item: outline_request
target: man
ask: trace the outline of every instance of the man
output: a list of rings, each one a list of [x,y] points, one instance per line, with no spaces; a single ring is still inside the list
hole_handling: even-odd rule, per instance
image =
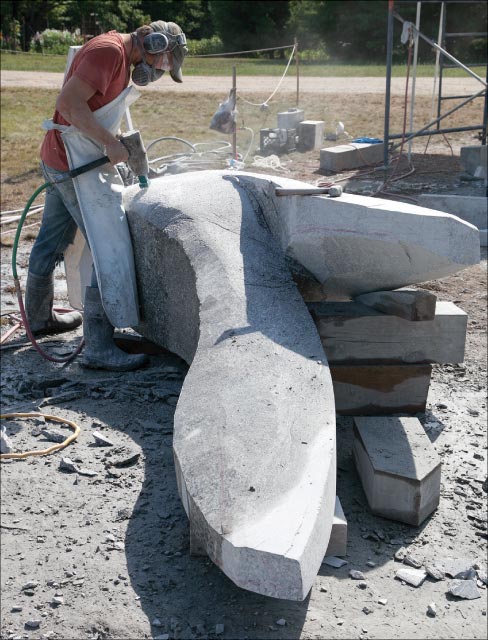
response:
[[[123,34],[113,31],[95,37],[86,43],[76,54],[57,100],[53,122],[57,125],[73,125],[86,135],[100,144],[113,165],[128,160],[128,150],[118,139],[98,123],[92,112],[115,100],[128,85],[132,66],[132,82],[142,86],[159,79],[167,70],[175,82],[183,82],[181,69],[187,49],[185,37],[180,27],[172,22],[158,21],[141,27],[131,34]],[[53,183],[47,190],[43,219],[39,233],[30,255],[25,301],[27,318],[34,336],[73,330],[83,322],[79,312],[59,314],[53,310],[54,284],[53,276],[54,268],[62,259],[63,252],[73,239],[77,225],[86,237],[83,221],[73,184],[71,179],[55,184],[53,179],[69,170],[65,148],[59,130],[52,129],[46,134],[41,150],[41,167],[47,180]],[[84,366],[119,371],[131,370],[142,366],[148,358],[140,354],[130,355],[117,348],[113,341],[113,328],[104,312],[94,271],[91,284],[86,291],[84,309],[84,335],[85,341]]]

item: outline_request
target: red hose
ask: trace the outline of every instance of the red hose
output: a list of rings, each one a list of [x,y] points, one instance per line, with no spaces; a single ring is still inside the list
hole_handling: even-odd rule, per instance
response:
[[[79,345],[69,356],[63,357],[54,357],[44,352],[36,341],[33,335],[28,322],[23,301],[22,293],[18,277],[14,277],[14,281],[20,313],[22,318],[22,322],[25,328],[27,335],[33,346],[42,357],[51,362],[58,363],[67,363],[72,361],[81,351],[84,345],[84,340],[82,339]]]

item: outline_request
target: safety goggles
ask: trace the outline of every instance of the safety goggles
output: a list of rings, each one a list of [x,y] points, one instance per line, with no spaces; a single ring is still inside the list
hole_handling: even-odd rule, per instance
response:
[[[160,53],[173,51],[177,46],[186,46],[186,37],[184,33],[176,34],[177,35],[166,33],[154,32],[144,36],[144,48],[147,53],[154,55]]]

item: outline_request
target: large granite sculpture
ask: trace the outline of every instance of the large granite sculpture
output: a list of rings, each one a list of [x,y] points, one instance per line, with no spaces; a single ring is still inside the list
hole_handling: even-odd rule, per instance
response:
[[[312,586],[328,544],[335,505],[335,407],[330,375],[317,330],[294,284],[285,259],[286,253],[309,269],[328,291],[346,295],[396,287],[447,275],[479,260],[478,230],[454,217],[407,205],[355,196],[276,197],[274,187],[300,186],[304,184],[272,176],[228,172],[206,171],[159,178],[142,191],[136,187],[126,190],[124,204],[131,228],[143,319],[138,329],[144,336],[182,356],[190,365],[175,413],[174,450],[179,492],[190,521],[191,535],[237,585],[268,596],[302,601]]]

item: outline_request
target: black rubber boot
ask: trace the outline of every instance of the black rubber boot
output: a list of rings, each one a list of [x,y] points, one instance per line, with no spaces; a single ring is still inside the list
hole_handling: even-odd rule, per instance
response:
[[[48,276],[38,276],[30,272],[28,273],[25,296],[25,309],[29,325],[31,330],[34,335],[43,335],[60,333],[74,330],[82,324],[82,317],[81,313],[74,311],[61,314],[57,313],[53,310],[54,289],[54,275],[53,273]]]
[[[116,346],[113,340],[114,328],[109,321],[105,313],[98,288],[86,287],[84,310],[84,330],[85,348],[82,363],[84,367],[95,369],[103,369],[113,371],[128,371],[136,369],[148,363],[148,357],[144,354],[128,354]]]

